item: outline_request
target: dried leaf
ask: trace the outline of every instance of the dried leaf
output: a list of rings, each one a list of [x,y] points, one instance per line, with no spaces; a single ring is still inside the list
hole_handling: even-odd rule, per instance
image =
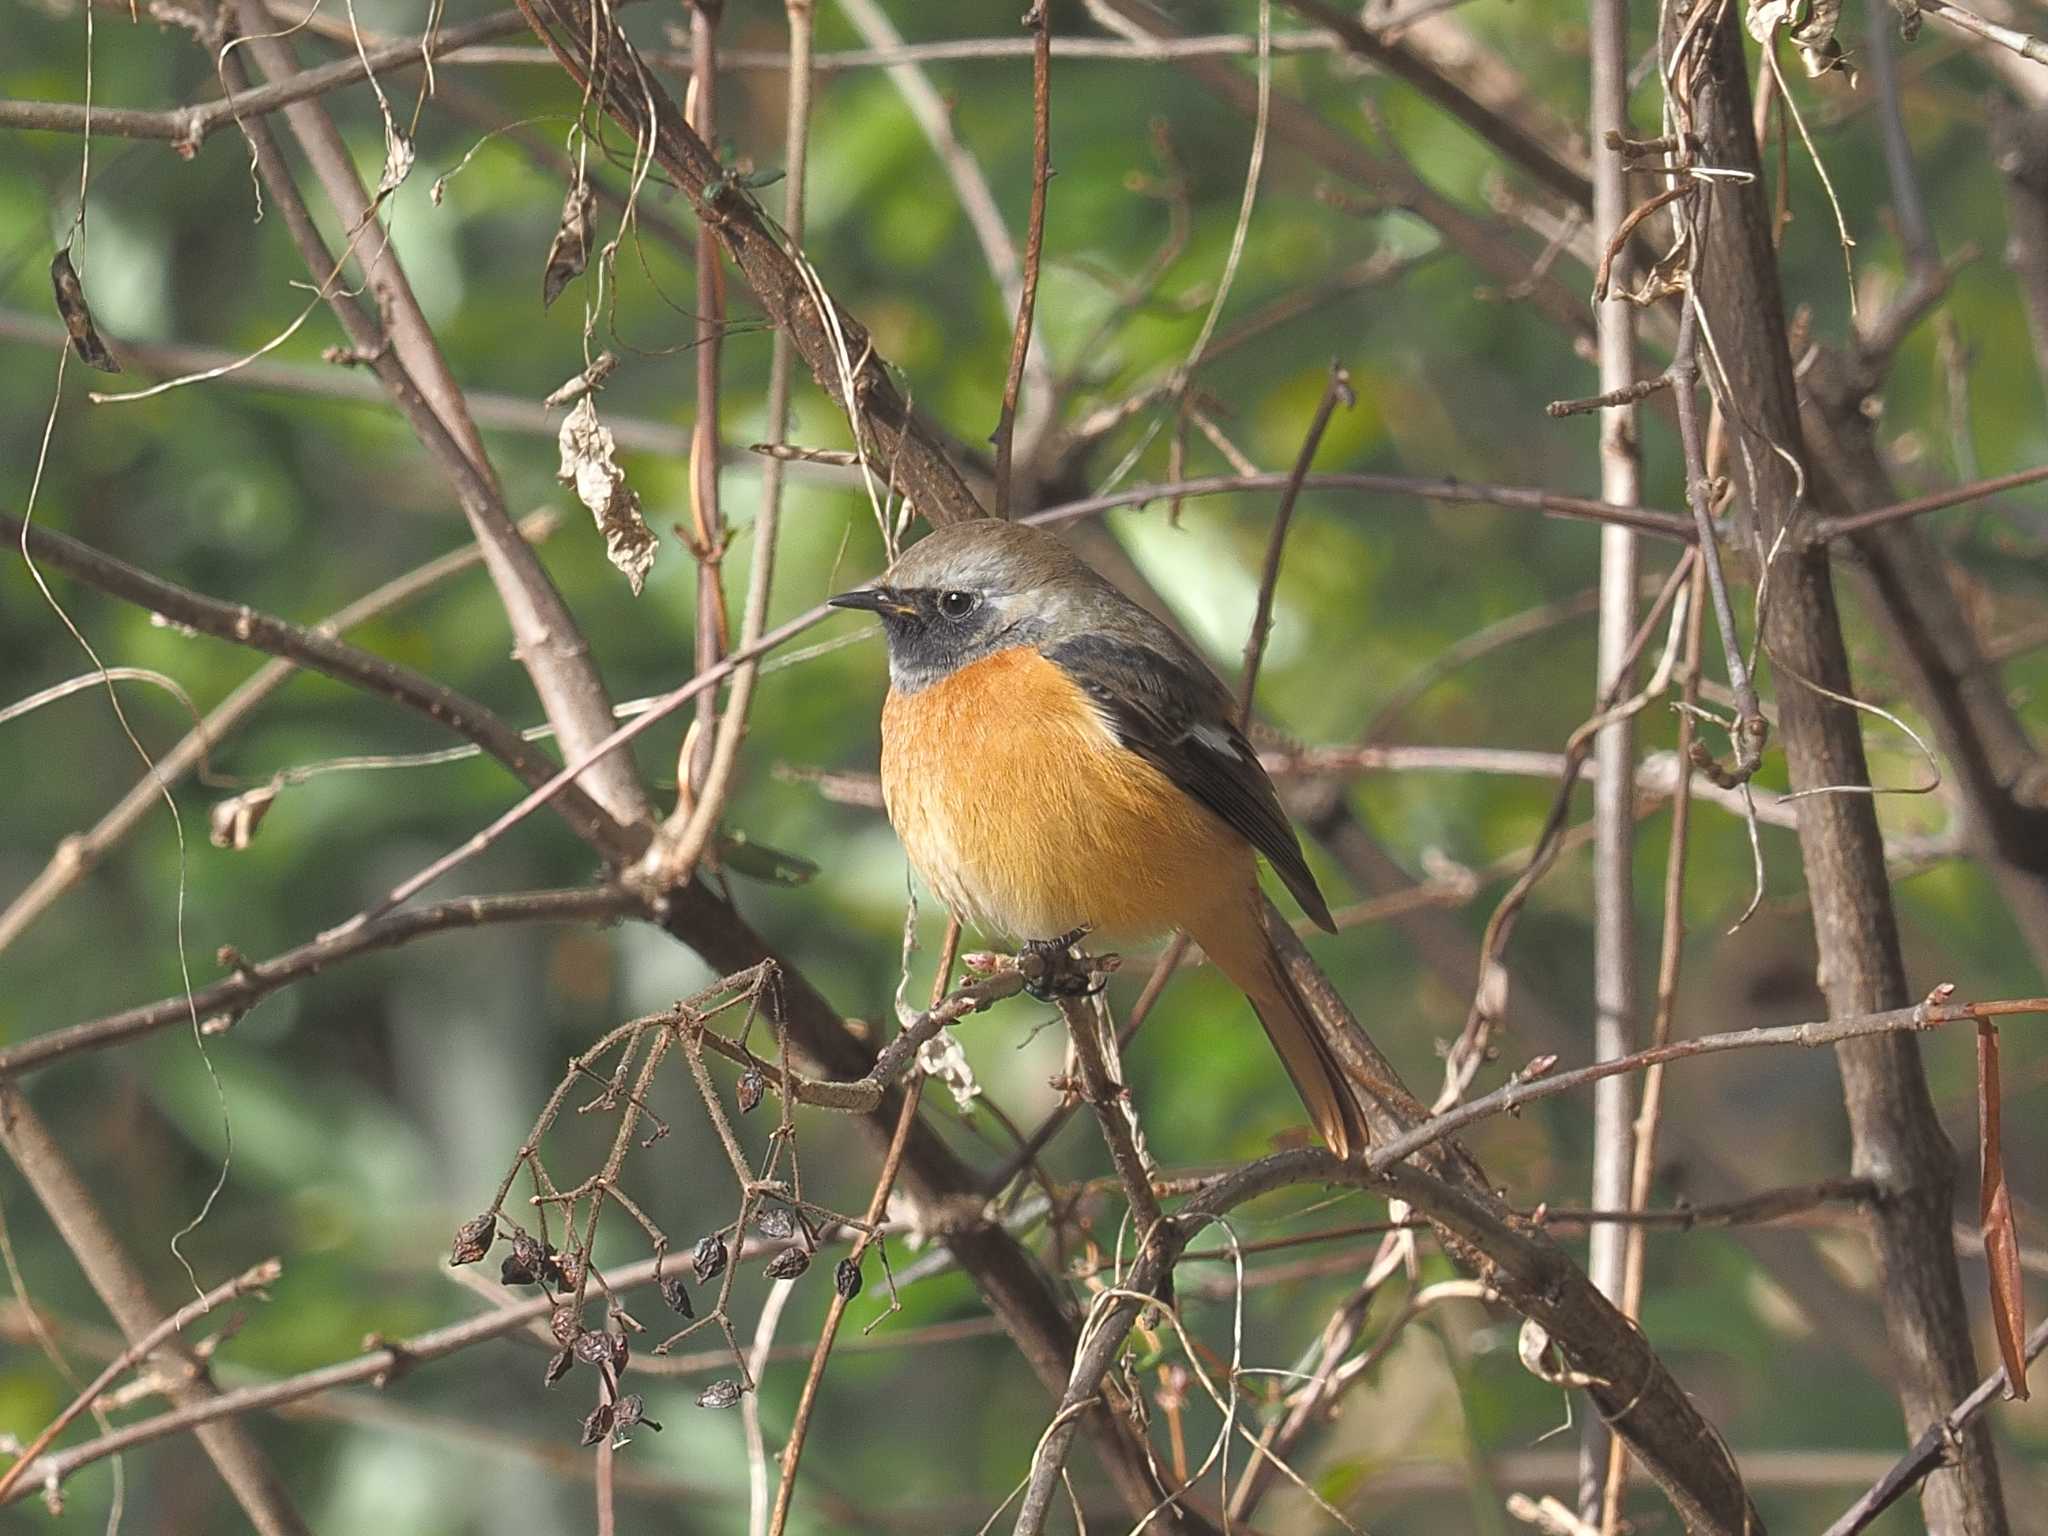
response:
[[[415,161],[416,153],[413,142],[401,133],[387,112],[385,119],[386,159],[377,188],[377,195],[380,200],[400,186],[409,174]]]
[[[588,254],[591,222],[595,211],[595,197],[587,181],[579,177],[571,186],[565,200],[557,231],[551,244],[543,276],[543,308],[551,307],[566,285],[585,270]]]
[[[557,439],[561,457],[558,478],[574,486],[579,500],[590,510],[606,543],[607,559],[627,577],[633,594],[638,596],[658,551],[658,542],[643,517],[637,493],[627,486],[625,473],[615,460],[616,446],[612,432],[600,422],[591,396],[584,395],[564,420]]]
[[[109,351],[98,333],[84,294],[82,283],[72,264],[68,249],[60,249],[52,261],[50,270],[57,307],[75,351],[84,363],[99,371],[115,374],[122,372],[121,365]]]
[[[2001,1103],[1998,1032],[1993,1024],[1980,1020],[1977,1027],[1980,1178],[1980,1223],[1989,1274],[1992,1320],[2007,1378],[2005,1398],[2029,1398],[2024,1341],[2026,1333],[2018,1235],[2002,1158]]]
[[[729,1255],[722,1235],[714,1233],[705,1237],[697,1244],[692,1257],[692,1264],[696,1279],[701,1284],[721,1273],[727,1266]]]
[[[699,1407],[710,1409],[726,1409],[738,1404],[743,1394],[743,1387],[737,1379],[723,1378],[708,1385],[699,1395],[696,1401]]]
[[[808,859],[755,842],[742,833],[736,832],[718,839],[717,852],[721,865],[730,872],[779,886],[792,887],[806,884],[818,874],[819,866]]]
[[[542,399],[544,407],[551,409],[563,407],[591,392],[601,388],[617,366],[617,356],[608,350],[601,352],[591,364]]]
[[[668,1276],[661,1281],[660,1290],[665,1303],[674,1311],[686,1319],[694,1318],[694,1309],[690,1295],[683,1281],[677,1276]]]
[[[1835,37],[1842,0],[1751,0],[1744,21],[1751,35],[1768,48],[1775,30],[1782,28],[1800,56],[1809,78],[1839,69],[1853,90],[1857,77]]]
[[[239,852],[248,848],[260,823],[278,796],[281,786],[274,781],[216,803],[210,813],[209,840],[214,847]]]
[[[496,1219],[494,1213],[486,1212],[465,1222],[458,1228],[453,1240],[450,1262],[451,1268],[477,1262],[486,1256],[496,1236]]]

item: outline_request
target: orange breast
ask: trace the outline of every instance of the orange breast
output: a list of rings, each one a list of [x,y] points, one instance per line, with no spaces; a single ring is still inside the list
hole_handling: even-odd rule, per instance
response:
[[[890,694],[883,713],[882,778],[888,812],[911,861],[927,884],[967,923],[990,934],[1045,939],[1087,923],[1111,939],[1147,938],[1244,899],[1256,872],[1248,844],[1115,738],[1080,688],[1057,666],[1026,645],[999,652],[913,694]]]

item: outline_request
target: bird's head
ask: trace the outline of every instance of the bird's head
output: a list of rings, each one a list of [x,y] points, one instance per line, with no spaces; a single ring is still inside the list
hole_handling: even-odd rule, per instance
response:
[[[832,606],[874,612],[882,619],[888,641],[892,686],[900,693],[912,693],[975,661],[1016,645],[1048,646],[1088,628],[1088,614],[1112,594],[1103,580],[1048,530],[987,518],[940,527],[900,556],[880,581],[830,598]]]

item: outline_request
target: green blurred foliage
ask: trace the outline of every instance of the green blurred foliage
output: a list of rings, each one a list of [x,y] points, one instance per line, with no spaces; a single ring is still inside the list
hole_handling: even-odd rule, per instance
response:
[[[565,1060],[609,1024],[704,986],[704,965],[653,930],[542,928],[451,935],[342,967],[272,998],[201,1051],[188,1029],[51,1068],[30,1087],[169,1309],[188,1287],[170,1240],[198,1215],[233,1143],[220,1196],[179,1245],[205,1284],[278,1252],[287,1273],[215,1359],[229,1385],[306,1369],[478,1310],[443,1270],[449,1233],[489,1197]],[[307,623],[464,540],[452,498],[389,408],[220,381],[100,406],[85,391],[129,387],[67,365],[44,458],[57,352],[14,329],[0,345],[0,499],[155,572]],[[1289,464],[1335,356],[1360,392],[1324,440],[1319,466],[1594,490],[1596,425],[1544,418],[1544,401],[1594,391],[1593,371],[1531,306],[1504,302],[1411,216],[1372,208],[1275,141],[1223,328],[1378,251],[1410,259],[1396,280],[1336,297],[1203,372],[1222,427],[1259,464]],[[515,787],[495,765],[325,775],[286,790],[246,853],[209,847],[205,819],[224,789],[189,783],[0,959],[0,1042],[180,990],[216,976],[219,945],[265,957],[340,921],[501,811]],[[1193,344],[1232,241],[1251,128],[1167,64],[1061,63],[1040,328],[1075,416],[1153,381]],[[1595,580],[1596,530],[1514,511],[1311,492],[1293,532],[1260,699],[1270,720],[1304,741],[1348,741],[1416,670],[1483,625],[1580,593]],[[1867,1251],[1838,1230],[1652,1236],[1645,1327],[1739,1452],[1893,1452],[1900,1442]],[[539,1350],[504,1342],[416,1371],[382,1395],[254,1424],[317,1529],[448,1533],[589,1527],[588,1462],[572,1449],[589,1373],[544,1394]],[[501,125],[560,149],[576,99],[556,69],[448,62],[418,124],[418,166],[389,209],[395,243],[462,383],[534,401],[582,367],[586,277],[543,316],[536,291],[562,188]],[[819,78],[807,247],[838,299],[867,322],[922,411],[977,451],[995,422],[1011,322],[934,155],[885,74],[857,68]],[[904,1287],[897,1312],[872,1258],[806,1454],[797,1528],[974,1529],[1022,1474],[1048,1404],[1002,1338],[891,1349],[890,1335],[982,1313],[957,1274]],[[821,866],[806,885],[735,884],[744,914],[848,1015],[884,1020],[896,985],[905,872],[886,824],[772,768],[871,769],[884,664],[873,637],[836,618],[845,645],[765,678],[728,827]],[[229,129],[188,162],[163,144],[96,138],[81,273],[107,336],[249,351],[314,372],[337,327],[308,297],[305,273]],[[1302,1468],[1376,1532],[1506,1529],[1486,1459],[1561,1450],[1566,1403],[1517,1364],[1512,1317],[1457,1300],[1402,1338]],[[2042,459],[2043,397],[2012,282],[1988,254],[1961,272],[1948,307],[1967,359],[1966,440],[1930,325],[1900,352],[1881,424],[1905,495]],[[565,511],[544,554],[618,700],[670,688],[689,671],[697,576],[671,526],[689,516],[682,459],[627,453],[664,554],[636,602],[556,479],[548,436],[489,432],[511,507]],[[1702,1201],[1846,1172],[1847,1135],[1829,1062],[1731,1055],[1673,1071],[1657,1199]],[[1297,1107],[1234,992],[1201,973],[1178,982],[1127,1062],[1155,1153],[1174,1167],[1252,1158],[1292,1131]],[[1682,1032],[1817,1015],[1795,843],[1769,830],[1764,912],[1731,936],[1752,882],[1740,823],[1702,808],[1690,845]],[[1,726],[0,898],[138,778],[138,758],[97,688]],[[1592,626],[1583,616],[1449,674],[1391,725],[1391,740],[1556,749],[1591,704]],[[1244,494],[1112,514],[1107,529],[1226,671],[1241,647],[1274,498]],[[1316,952],[1414,1085],[1428,1092],[1469,1001],[1431,967],[1424,931],[1469,948],[1500,885],[1466,908],[1315,940]],[[621,247],[592,338],[623,358],[602,409],[687,430],[693,420],[692,259],[648,232]],[[622,1453],[627,1530],[742,1530],[748,1477],[739,1416],[691,1406],[708,1374],[640,1380],[665,1428]],[[1364,776],[1349,806],[1401,866],[1484,865],[1528,844],[1549,809],[1549,786],[1474,774]],[[1990,76],[1932,32],[1912,50],[1908,121],[1944,249],[2000,250],[2004,218],[1979,107]],[[1441,191],[1483,208],[1502,172],[1490,149],[1406,90],[1326,57],[1284,55],[1273,84],[1345,132],[1382,136]],[[1582,1057],[1590,1016],[1589,875],[1576,854],[1537,893],[1511,950],[1514,1019],[1500,1070],[1541,1049]],[[1985,873],[1952,860],[1899,882],[1913,978],[1989,998],[2041,987]],[[539,718],[489,582],[474,569],[353,637],[527,722]],[[213,756],[223,784],[340,756],[445,746],[431,725],[317,679],[296,679]],[[81,160],[76,138],[21,132],[0,142],[0,308],[48,325],[47,261],[74,216]],[[1834,79],[1794,85],[1852,227],[1860,304],[1878,306],[1900,280],[1870,102]],[[874,518],[848,476],[798,472],[785,508],[773,621],[878,568]],[[732,1214],[725,1161],[679,1070],[655,1099],[673,1134],[627,1164],[632,1194],[682,1247]],[[1019,231],[1029,193],[1029,66],[1017,59],[932,66],[958,134]],[[1943,514],[1936,532],[1999,633],[2040,607],[2040,491]],[[164,670],[207,708],[258,663],[51,576],[52,595],[106,661]],[[1582,1204],[1589,1129],[1580,1099],[1477,1127],[1469,1144],[1519,1203]],[[156,108],[210,96],[212,64],[182,33],[105,10],[93,30],[93,101]],[[12,1172],[0,1188],[19,1271],[77,1367],[105,1355],[104,1316]],[[1541,7],[1485,2],[1458,11],[1566,121],[1585,113],[1584,32]],[[961,1030],[988,1093],[1027,1126],[1053,1106],[1061,1043],[1032,1006],[1013,1004]],[[0,96],[82,100],[86,29],[58,0],[1,0]],[[1309,1346],[1370,1252],[1351,1239],[1331,1266],[1244,1295],[1246,1364],[1285,1369]],[[127,1458],[127,1530],[230,1531],[240,1519],[188,1440]],[[1845,334],[1849,294],[1819,178],[1793,148],[1785,283],[1822,337]],[[15,560],[0,567],[0,705],[90,666]],[[441,896],[585,882],[590,854],[543,815],[436,889]],[[2038,1107],[2048,1060],[2023,1024],[2006,1031],[2009,1158],[2028,1231],[2048,1148]],[[729,448],[763,436],[769,337],[735,279],[721,433]],[[857,1211],[876,1171],[872,1146],[821,1115],[804,1122],[806,1194]],[[741,163],[778,164],[784,87],[773,73],[729,76],[720,131]],[[0,1427],[28,1437],[68,1396],[9,1310]],[[1243,1243],[1384,1216],[1377,1202],[1301,1196],[1243,1212]],[[1016,0],[891,10],[915,37],[1015,36]],[[1925,1042],[1937,1104],[1960,1144],[1973,1138],[1973,1058],[1962,1036]],[[1759,1502],[1778,1529],[1813,1529],[1847,1501],[1850,1480],[1762,1482]],[[2037,1508],[2048,1419],[2000,1409],[2015,1509]],[[723,470],[735,605],[751,550],[758,463],[737,451]],[[1669,818],[1644,821],[1637,868],[1645,986],[1652,975]],[[1183,1294],[1207,1348],[1231,1348],[1229,1265],[1205,1263]],[[1190,239],[1134,308],[1122,293],[1170,234],[1162,183],[1184,177]],[[371,181],[382,153],[373,96],[359,85],[328,99]],[[1910,714],[1849,582],[1851,641],[1867,690]],[[1011,1146],[988,1113],[933,1107],[950,1140],[986,1167]],[[153,751],[188,723],[166,694],[124,684],[126,716]],[[1645,428],[1649,502],[1680,505],[1676,443],[1654,413]],[[550,1146],[557,1170],[595,1170],[609,1125],[567,1116]],[[771,1448],[790,1424],[803,1364],[777,1357],[760,1400]],[[777,1340],[814,1339],[829,1296],[824,1263],[793,1294]],[[780,48],[780,6],[730,6],[727,46]],[[1067,491],[1084,494],[1157,425],[1148,413],[1098,447]],[[1879,782],[1916,783],[1923,764],[1886,726],[1868,730]],[[1085,1123],[1046,1154],[1055,1179],[1106,1171]],[[846,423],[806,384],[795,439],[843,447]],[[112,1488],[103,1464],[66,1488],[70,1524],[99,1520]],[[1940,831],[1945,804],[1886,798],[1888,829]],[[1185,4],[1188,30],[1253,28],[1250,5]],[[365,28],[417,32],[422,6],[365,0]],[[2035,716],[2048,668],[2035,650],[2006,674]],[[642,738],[647,775],[672,781],[678,729]],[[1276,1530],[1316,1528],[1307,1503],[1284,1489],[1267,1508]],[[1660,707],[1641,717],[1644,750],[1669,750],[1676,721]],[[615,1263],[647,1248],[622,1220],[598,1248]],[[858,45],[844,16],[823,6],[820,49]],[[687,208],[652,180],[645,206],[688,228]],[[650,44],[677,26],[674,7],[631,18]],[[1218,1420],[1197,1400],[1185,1427],[1198,1456]],[[1337,903],[1366,895],[1310,850]],[[1133,473],[1161,478],[1169,433],[1157,434]],[[1056,31],[1092,31],[1080,5],[1056,4]],[[1190,473],[1225,466],[1194,436]],[[416,71],[386,81],[405,114]],[[742,1331],[761,1294],[745,1264]],[[1654,1495],[1630,1509],[1672,1528]]]

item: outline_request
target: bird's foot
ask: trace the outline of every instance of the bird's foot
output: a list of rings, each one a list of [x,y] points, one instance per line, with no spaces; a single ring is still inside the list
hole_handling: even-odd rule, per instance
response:
[[[1050,1003],[1094,995],[1106,987],[1107,968],[1092,958],[1077,952],[1074,947],[1090,930],[1084,925],[1055,938],[1030,940],[1023,945],[1017,957],[1018,968],[1026,979],[1025,990],[1038,1001]]]

